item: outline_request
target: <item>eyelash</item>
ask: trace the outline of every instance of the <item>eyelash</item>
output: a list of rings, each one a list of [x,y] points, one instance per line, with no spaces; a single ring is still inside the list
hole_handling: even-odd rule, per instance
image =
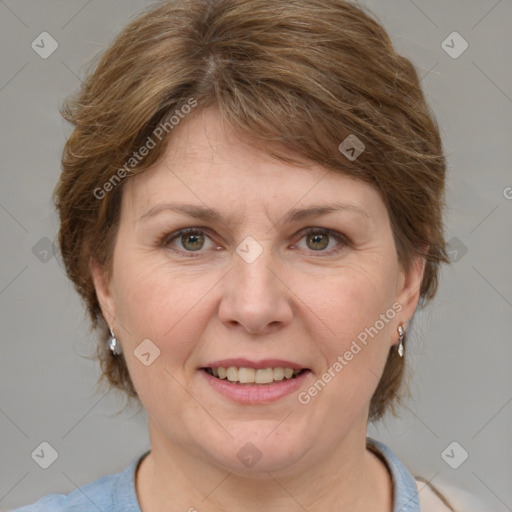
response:
[[[329,256],[338,253],[344,248],[351,245],[349,239],[344,235],[335,231],[325,228],[307,228],[299,233],[300,236],[299,241],[309,235],[320,234],[324,234],[336,239],[339,245],[335,248],[327,251],[323,250],[315,251],[310,249],[308,252],[318,257]],[[190,251],[179,249],[170,248],[169,244],[184,235],[192,233],[194,234],[198,233],[203,234],[211,239],[209,235],[210,231],[208,228],[196,227],[186,228],[174,232],[170,234],[166,234],[160,237],[158,241],[158,245],[169,249],[175,252],[188,255],[185,257],[199,257],[203,255],[203,250],[194,251]]]

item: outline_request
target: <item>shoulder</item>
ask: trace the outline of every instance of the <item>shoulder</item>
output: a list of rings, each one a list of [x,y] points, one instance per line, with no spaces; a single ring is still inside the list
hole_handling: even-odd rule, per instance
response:
[[[419,512],[488,512],[490,508],[483,500],[464,489],[451,484],[440,477],[436,478],[435,485],[421,477],[414,477],[388,446],[367,436],[367,447],[379,455],[387,465],[393,479],[395,509]]]
[[[446,496],[424,479],[420,477],[415,477],[416,484],[422,512],[447,512],[454,511],[453,506]]]
[[[436,482],[435,486],[422,477],[415,477],[416,484],[421,508],[421,512],[448,512],[452,511],[457,512],[488,512],[490,506],[484,503],[481,499],[464,489],[457,487],[446,482]]]
[[[80,487],[68,494],[50,494],[43,497],[34,503],[11,511],[14,512],[95,512],[99,510],[106,511],[140,512],[140,510],[136,496],[134,482],[134,476],[135,470],[142,457],[121,472],[106,476]]]
[[[110,510],[112,506],[112,498],[116,480],[117,474],[105,477],[83,486],[68,494],[50,494],[43,497],[34,503],[17,509],[13,512],[88,512],[94,510]]]

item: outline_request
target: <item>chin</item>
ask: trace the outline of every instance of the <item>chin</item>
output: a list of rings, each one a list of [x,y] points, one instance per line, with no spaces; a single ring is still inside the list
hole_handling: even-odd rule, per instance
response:
[[[289,428],[282,432],[272,431],[266,421],[263,426],[259,421],[251,421],[252,425],[244,430],[243,424],[236,428],[237,434],[229,439],[224,438],[222,442],[212,440],[211,444],[203,447],[203,452],[216,464],[231,472],[241,476],[268,478],[268,472],[284,474],[291,472],[304,455],[310,450],[307,444],[309,440],[306,432],[291,432]],[[272,428],[276,428],[277,424],[274,420]],[[257,428],[258,423],[261,428]]]

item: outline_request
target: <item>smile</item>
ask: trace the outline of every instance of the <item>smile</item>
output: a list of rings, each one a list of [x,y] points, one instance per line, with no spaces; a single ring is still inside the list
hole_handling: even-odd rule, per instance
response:
[[[308,377],[312,374],[311,370],[304,368],[292,368],[285,366],[269,366],[261,368],[254,368],[246,366],[215,366],[201,367],[199,374],[203,376],[206,382],[216,393],[233,402],[246,405],[266,404],[300,391]]]
[[[234,367],[236,366],[222,367],[221,366],[214,368],[208,367],[203,369],[206,373],[221,380],[226,380],[230,382],[245,385],[257,384],[261,385],[265,385],[286,380],[293,379],[303,372],[308,371],[307,369],[296,369],[284,367],[264,368],[257,369],[248,367]]]

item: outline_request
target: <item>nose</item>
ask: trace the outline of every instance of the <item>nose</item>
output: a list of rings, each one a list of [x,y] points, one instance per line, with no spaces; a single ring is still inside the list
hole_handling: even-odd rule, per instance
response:
[[[281,328],[289,323],[294,315],[290,301],[292,295],[283,278],[279,275],[277,267],[273,265],[268,251],[264,251],[256,260],[250,263],[235,255],[234,268],[225,276],[223,294],[219,308],[219,318],[224,324],[242,329],[252,334],[269,334]]]

